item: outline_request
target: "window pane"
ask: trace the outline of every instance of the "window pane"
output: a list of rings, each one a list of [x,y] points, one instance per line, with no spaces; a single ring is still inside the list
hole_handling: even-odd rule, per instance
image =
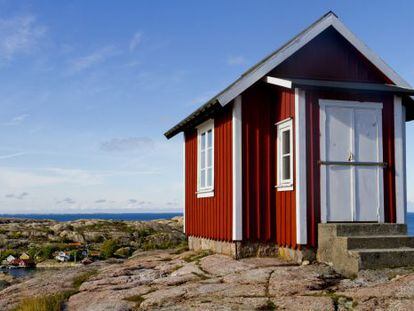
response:
[[[210,169],[207,169],[207,186],[210,187],[212,186],[212,168],[208,168]]]
[[[200,177],[200,187],[203,188],[206,186],[205,183],[205,172],[206,172],[205,170],[201,170]]]
[[[282,154],[286,154],[290,153],[290,132],[289,130],[287,131],[282,132]]]
[[[206,146],[205,145],[205,139],[206,133],[202,133],[201,136],[201,150],[204,150]]]
[[[205,151],[201,151],[200,160],[200,168],[203,169],[207,166],[206,165],[205,160],[206,160],[205,155]]]
[[[212,159],[213,149],[211,148],[207,150],[207,166],[209,166],[207,167],[212,166]]]
[[[282,179],[285,180],[289,180],[290,178],[291,173],[290,162],[290,156],[284,156],[286,157],[282,157],[282,162],[283,168],[282,173]]]
[[[212,130],[209,130],[207,133],[207,146],[208,148],[212,147]]]

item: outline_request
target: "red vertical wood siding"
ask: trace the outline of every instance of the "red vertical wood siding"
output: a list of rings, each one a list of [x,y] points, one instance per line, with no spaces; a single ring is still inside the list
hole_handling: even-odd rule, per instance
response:
[[[295,189],[291,191],[278,191],[274,188],[274,193],[276,200],[276,210],[277,216],[276,216],[278,232],[277,237],[277,244],[281,246],[287,246],[292,248],[296,248],[296,193]],[[295,119],[295,97],[294,90],[285,89],[279,89],[280,95],[280,101],[276,108],[275,123],[288,118]],[[295,165],[295,161],[293,161],[293,167],[292,171],[293,177],[293,181],[295,181],[295,174],[296,170]],[[295,129],[294,128],[292,133],[293,137],[293,149],[295,145],[294,133]],[[276,134],[275,136],[275,151],[277,147]],[[293,150],[293,156],[296,156],[295,150]],[[277,157],[275,157],[275,162],[277,166]],[[276,126],[274,126],[274,132],[276,133]],[[274,183],[276,184],[276,178]]]
[[[186,235],[228,241],[232,241],[232,106],[230,103],[227,107],[214,117],[214,196],[206,198],[197,198],[197,155],[198,151],[197,144],[197,130],[193,129],[185,133],[185,190],[185,195]]]
[[[304,78],[326,80],[356,81],[361,82],[386,83],[393,83],[331,26],[323,32],[272,71],[271,75],[278,77]]]
[[[271,101],[271,95],[264,85],[257,85],[244,92],[242,98],[242,159],[243,179],[242,183],[243,195],[243,240],[256,241],[275,241],[276,234],[275,203],[275,199],[273,194],[275,182],[275,159],[274,139],[275,135],[274,130],[274,117],[277,100],[277,98],[273,98],[273,105]]]
[[[308,246],[317,247],[317,225],[320,221],[320,168],[318,162],[320,159],[320,135],[319,112],[319,99],[348,100],[366,102],[379,102],[383,103],[382,124],[383,122],[383,160],[389,164],[384,170],[384,209],[385,221],[395,223],[396,219],[395,184],[395,156],[394,151],[393,96],[387,95],[349,93],[312,91],[307,90],[306,95],[307,125],[307,161],[308,173],[307,177],[308,183],[307,191],[308,205],[307,213],[308,221]]]
[[[275,190],[277,165],[276,150],[276,128],[275,123],[289,117],[294,117],[294,91],[258,84],[243,93],[242,108],[242,156],[243,178],[243,239],[251,241],[272,241],[284,246],[296,247],[296,216],[295,191],[279,191]]]
[[[274,242],[281,246],[296,247],[296,213],[295,190],[283,192],[275,190],[277,161],[276,154],[276,128],[275,123],[289,117],[294,118],[294,91],[270,86],[262,82],[258,82],[242,93],[242,168],[243,240],[252,241]],[[186,132],[186,176],[185,180],[186,192],[186,230],[188,235],[230,241],[232,236],[232,148],[231,107],[225,107],[215,118],[215,168],[215,197],[197,199],[197,133],[195,129]],[[384,171],[384,205],[386,222],[395,222],[396,216],[395,203],[393,97],[376,94],[306,90],[307,180],[307,201],[308,247],[317,247],[317,225],[320,221],[320,170],[318,162],[320,160],[319,99],[329,99],[383,102],[383,139],[384,159],[389,165]],[[282,77],[385,83],[392,83],[345,39],[332,28],[328,28],[313,40],[272,71],[270,75]],[[292,171],[295,177],[295,166]]]

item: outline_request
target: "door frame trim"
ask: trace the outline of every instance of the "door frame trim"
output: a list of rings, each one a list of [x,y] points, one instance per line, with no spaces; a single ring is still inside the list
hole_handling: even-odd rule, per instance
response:
[[[367,102],[327,99],[319,99],[319,108],[320,122],[319,129],[320,133],[319,137],[320,145],[320,151],[319,162],[327,160],[321,158],[326,156],[326,132],[327,128],[326,119],[326,107],[339,107],[365,109],[376,109],[381,121],[381,126],[378,127],[378,137],[377,148],[380,149],[378,162],[383,162],[383,141],[382,128],[383,124],[382,115],[383,104],[380,102]],[[327,223],[327,203],[326,199],[327,183],[327,178],[326,178],[328,166],[322,166],[319,167],[320,173],[320,209],[321,223]],[[377,212],[377,222],[382,223],[384,222],[384,197],[383,174],[383,170],[378,170],[378,181],[377,186],[379,197],[378,199],[379,205]],[[356,212],[356,200],[355,189],[351,189],[352,200],[353,199],[351,212],[353,220]],[[353,123],[355,118],[353,118],[351,127],[352,135],[351,134],[352,139],[351,144],[353,145],[353,149],[355,150],[354,131],[355,127]],[[355,167],[351,167],[351,182],[355,184]]]

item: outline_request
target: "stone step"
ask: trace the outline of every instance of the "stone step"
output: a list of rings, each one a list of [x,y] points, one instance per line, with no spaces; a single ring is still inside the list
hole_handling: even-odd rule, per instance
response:
[[[355,249],[348,252],[355,254],[359,257],[359,269],[368,269],[391,268],[409,266],[414,266],[414,248],[410,248],[405,248],[381,249]]]
[[[338,237],[338,239],[346,239],[346,246],[348,250],[359,249],[392,249],[404,247],[414,248],[414,237],[403,235],[388,235],[384,236],[356,236],[342,237]]]
[[[385,236],[396,235],[407,235],[407,227],[405,224],[373,223],[329,223],[327,224],[319,224],[319,229],[325,233],[332,234],[338,236],[376,236],[381,235]]]

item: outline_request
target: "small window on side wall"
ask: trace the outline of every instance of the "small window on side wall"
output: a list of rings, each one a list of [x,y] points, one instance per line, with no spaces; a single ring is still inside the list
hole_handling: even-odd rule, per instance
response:
[[[197,181],[198,179],[197,196],[198,198],[205,197],[209,197],[214,196],[214,120],[208,120],[202,124],[197,128],[198,132],[198,172]]]
[[[278,191],[288,191],[293,190],[293,140],[292,119],[288,119],[277,123],[277,187]]]

